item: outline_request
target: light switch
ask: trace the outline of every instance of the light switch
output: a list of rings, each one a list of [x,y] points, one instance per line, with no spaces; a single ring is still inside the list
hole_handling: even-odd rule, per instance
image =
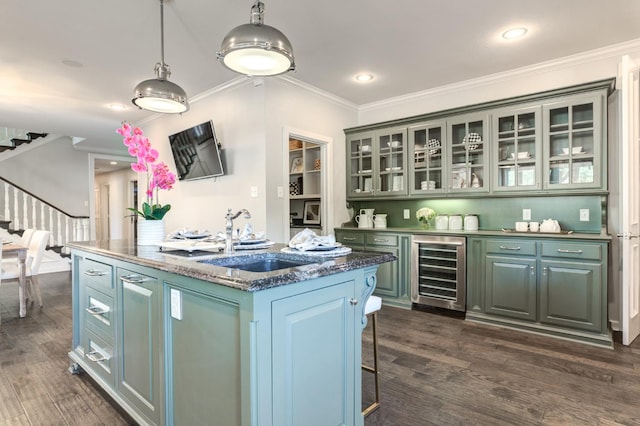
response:
[[[258,196],[258,187],[256,186],[251,186],[250,191],[250,196],[253,198],[257,198]]]
[[[590,214],[589,209],[580,209],[580,211],[579,215],[580,221],[587,221],[587,222],[591,219],[589,218]]]
[[[278,186],[277,189],[277,197],[279,198],[283,198],[284,194],[284,191],[282,186]]]
[[[181,298],[181,294],[180,290],[174,289],[170,289],[171,311],[171,317],[172,317],[178,320],[182,320],[182,311]]]

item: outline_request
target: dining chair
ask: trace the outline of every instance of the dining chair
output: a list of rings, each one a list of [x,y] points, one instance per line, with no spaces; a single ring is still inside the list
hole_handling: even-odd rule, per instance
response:
[[[50,232],[43,230],[35,230],[28,245],[27,257],[25,265],[26,269],[25,273],[27,281],[25,290],[27,291],[27,300],[30,296],[33,302],[34,293],[38,299],[39,307],[43,306],[38,277],[40,265],[46,249],[47,244],[49,240]],[[18,268],[18,263],[2,264],[2,269],[0,275],[0,280],[13,280],[18,279],[19,275]]]

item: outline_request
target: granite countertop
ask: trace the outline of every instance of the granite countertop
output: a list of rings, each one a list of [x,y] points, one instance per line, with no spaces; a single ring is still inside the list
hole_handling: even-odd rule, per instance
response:
[[[72,242],[66,245],[71,248],[180,275],[251,292],[294,283],[389,262],[396,260],[396,256],[390,253],[368,252],[353,251],[349,254],[337,257],[317,256],[281,253],[286,244],[276,244],[268,249],[237,252],[232,256],[235,258],[241,257],[248,260],[252,257],[256,260],[260,254],[275,253],[287,260],[304,260],[314,262],[306,265],[266,272],[251,272],[199,262],[207,259],[224,261],[231,258],[221,253],[213,252],[204,256],[183,257],[161,251],[157,246],[138,246],[127,240],[104,240],[106,241]]]
[[[529,232],[518,232],[514,230],[480,230],[476,231],[456,230],[437,230],[434,228],[425,229],[419,228],[402,228],[398,227],[394,228],[390,227],[386,228],[363,228],[345,226],[335,228],[336,230],[353,231],[367,231],[399,233],[403,233],[419,235],[435,235],[458,236],[468,237],[481,236],[523,237],[525,238],[576,239],[595,240],[608,241],[612,239],[611,235],[604,233],[597,234],[597,233],[572,232],[563,231],[559,233]]]

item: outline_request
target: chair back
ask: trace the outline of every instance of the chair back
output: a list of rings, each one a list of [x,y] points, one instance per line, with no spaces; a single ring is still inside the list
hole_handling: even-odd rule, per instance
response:
[[[50,232],[43,230],[36,230],[33,235],[29,244],[27,264],[27,275],[31,276],[38,274],[40,264],[44,255],[48,241],[49,241]]]
[[[32,237],[35,231],[35,229],[29,228],[24,230],[22,235],[21,238],[20,245],[24,246],[29,247]]]

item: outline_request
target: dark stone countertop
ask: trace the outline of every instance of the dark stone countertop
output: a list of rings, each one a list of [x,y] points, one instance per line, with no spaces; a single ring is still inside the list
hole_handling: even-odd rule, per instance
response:
[[[67,244],[72,250],[79,250],[159,270],[251,292],[294,283],[389,262],[396,260],[395,256],[389,253],[353,251],[349,254],[337,257],[318,256],[282,253],[281,249],[287,245],[277,243],[269,249],[237,252],[232,256],[247,260],[259,258],[260,253],[278,253],[282,258],[290,260],[311,260],[310,264],[267,272],[251,272],[203,263],[198,261],[210,259],[222,260],[230,258],[221,252],[195,256],[189,258],[161,251],[157,246],[138,246],[127,240],[104,240],[106,241],[72,242]]]
[[[514,230],[480,230],[476,231],[460,230],[437,230],[434,226],[428,229],[418,228],[402,228],[398,227],[378,228],[362,228],[347,226],[333,228],[333,230],[371,232],[384,232],[421,235],[433,235],[456,236],[468,237],[483,236],[512,237],[560,239],[592,240],[609,241],[613,238],[611,235],[604,233],[591,233],[567,231],[563,231],[559,233],[531,232],[518,232]]]

